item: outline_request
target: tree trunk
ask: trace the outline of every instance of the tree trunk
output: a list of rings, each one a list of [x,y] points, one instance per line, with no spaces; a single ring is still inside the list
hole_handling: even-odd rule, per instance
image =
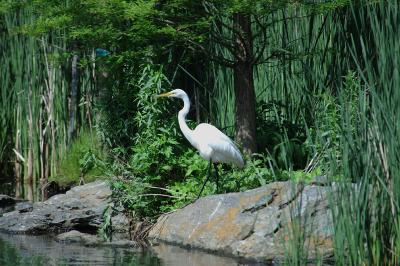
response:
[[[253,73],[253,65],[239,64],[234,68],[234,71],[235,105],[235,109],[236,141],[242,145],[245,153],[250,154],[257,152],[256,141],[256,122],[255,99],[254,84],[252,75]]]
[[[251,20],[249,15],[241,13],[235,13],[233,20],[235,32],[235,47],[237,59],[238,60],[234,68],[234,79],[235,103],[235,111],[236,115],[235,119],[236,133],[236,141],[242,145],[245,153],[251,154],[257,151],[256,138],[256,106],[253,73],[253,56],[251,26]]]

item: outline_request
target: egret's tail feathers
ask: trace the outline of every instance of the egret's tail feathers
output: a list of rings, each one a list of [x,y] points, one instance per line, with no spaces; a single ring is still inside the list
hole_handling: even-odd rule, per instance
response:
[[[241,156],[240,158],[238,158],[234,164],[239,168],[241,169],[244,168],[245,164],[245,162]]]

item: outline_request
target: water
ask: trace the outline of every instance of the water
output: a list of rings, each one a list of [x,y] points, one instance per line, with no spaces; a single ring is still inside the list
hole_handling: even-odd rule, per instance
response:
[[[14,189],[15,185],[14,182],[14,178],[6,176],[0,176],[0,194],[10,195],[14,195]]]
[[[175,246],[161,244],[145,249],[106,247],[87,247],[74,243],[61,243],[54,241],[51,237],[45,236],[9,235],[0,233],[0,265],[4,266],[41,265],[94,265],[98,266],[105,265],[122,265],[145,266],[156,266],[160,265],[173,266],[209,266],[216,265],[220,266],[237,265],[250,265],[241,263],[233,258],[219,256],[199,251],[192,251]]]

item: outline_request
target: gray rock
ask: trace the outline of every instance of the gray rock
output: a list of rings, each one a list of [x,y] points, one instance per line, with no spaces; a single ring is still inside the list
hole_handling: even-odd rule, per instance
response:
[[[30,212],[23,212],[15,211],[4,214],[0,219],[0,230],[8,232],[36,234],[45,233],[52,231],[56,232],[73,230],[74,229],[84,231],[97,231],[101,224],[103,219],[103,212],[110,202],[111,191],[105,181],[98,181],[73,188],[65,194],[56,195],[44,202],[34,203]]]
[[[233,256],[267,262],[279,261],[283,259],[285,254],[293,248],[300,248],[294,246],[296,236],[301,234],[303,238],[303,247],[310,260],[317,258],[330,258],[333,253],[333,230],[332,219],[328,206],[328,193],[331,188],[327,186],[307,185],[297,184],[290,182],[275,182],[262,187],[244,192],[204,197],[189,205],[172,213],[161,216],[158,221],[149,233],[150,239],[221,253]]]
[[[122,232],[127,232],[130,228],[130,219],[123,213],[118,213],[118,214],[112,217],[111,219],[111,223],[113,232],[124,233]]]
[[[32,211],[33,209],[33,204],[29,202],[20,202],[15,205],[15,210],[21,213],[28,212]]]

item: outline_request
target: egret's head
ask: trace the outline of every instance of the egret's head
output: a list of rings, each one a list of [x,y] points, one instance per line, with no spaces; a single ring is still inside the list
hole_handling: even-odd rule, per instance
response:
[[[157,97],[172,97],[179,98],[183,99],[186,95],[187,98],[187,94],[183,90],[179,89],[174,89],[176,90],[173,90],[169,92],[158,95]]]

